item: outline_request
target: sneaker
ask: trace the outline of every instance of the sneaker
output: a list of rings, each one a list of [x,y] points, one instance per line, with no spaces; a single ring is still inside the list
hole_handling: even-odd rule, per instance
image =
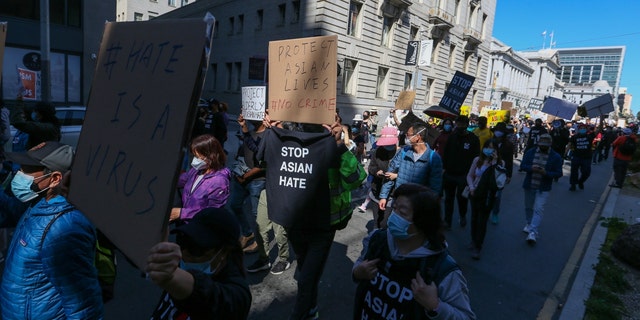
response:
[[[497,225],[499,222],[499,216],[496,214],[492,213],[491,216],[491,220],[492,224]]]
[[[531,232],[530,225],[528,224],[523,228],[523,232],[528,234],[529,233]]]
[[[537,239],[536,238],[536,234],[533,232],[529,232],[528,236],[527,236],[526,240],[529,245],[533,245],[536,244]]]
[[[569,191],[575,191],[576,189],[576,188],[575,184],[572,184],[569,189]]]
[[[360,206],[358,206],[357,209],[362,213],[366,212],[366,207],[362,205]]]
[[[261,271],[268,270],[271,266],[271,264],[267,261],[263,261],[259,259],[256,261],[248,267],[247,268],[247,272],[251,273],[255,273]]]
[[[581,190],[584,190],[584,184],[583,183],[579,183],[578,186]]]
[[[290,262],[283,260],[281,260],[276,263],[275,263],[271,269],[270,273],[276,275],[282,274],[285,270],[289,269],[291,265]]]
[[[252,242],[252,243],[248,245],[243,248],[243,252],[246,254],[254,253],[257,252],[258,248],[257,242],[255,241]]]

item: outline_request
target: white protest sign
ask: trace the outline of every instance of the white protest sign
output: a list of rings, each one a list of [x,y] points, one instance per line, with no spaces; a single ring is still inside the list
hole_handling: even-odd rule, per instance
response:
[[[266,102],[266,86],[251,86],[249,87],[242,87],[242,114],[245,120],[261,120],[264,118]]]

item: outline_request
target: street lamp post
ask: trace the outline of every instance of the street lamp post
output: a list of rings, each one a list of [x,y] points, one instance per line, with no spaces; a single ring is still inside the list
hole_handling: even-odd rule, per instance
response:
[[[51,102],[50,70],[50,59],[49,55],[50,51],[49,5],[49,0],[40,0],[40,36],[41,58],[40,84],[41,88],[41,101],[46,102]]]

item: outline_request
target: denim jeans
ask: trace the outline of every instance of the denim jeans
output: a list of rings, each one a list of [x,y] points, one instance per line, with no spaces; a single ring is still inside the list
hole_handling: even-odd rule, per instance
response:
[[[265,187],[266,179],[256,179],[249,182],[243,186],[233,176],[231,179],[231,186],[230,197],[227,204],[228,208],[236,215],[241,226],[243,236],[247,236],[253,233],[252,225],[249,221],[244,211],[244,202],[247,197],[249,197],[251,208],[252,218],[256,220],[257,214],[257,209],[261,192]]]
[[[492,211],[492,212],[494,215],[498,215],[500,211],[500,206],[501,200],[502,190],[498,190],[496,193],[496,195],[494,205]]]
[[[537,189],[524,189],[525,212],[527,224],[530,225],[530,230],[537,235],[538,233],[538,228],[542,220],[544,212],[544,207],[549,195],[549,191],[541,191]]]

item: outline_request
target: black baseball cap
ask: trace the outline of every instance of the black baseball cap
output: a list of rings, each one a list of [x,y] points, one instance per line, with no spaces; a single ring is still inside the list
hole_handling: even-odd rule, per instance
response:
[[[172,230],[171,233],[181,234],[188,237],[190,241],[199,247],[208,249],[215,248],[219,248],[225,245],[230,245],[239,244],[240,234],[240,225],[236,217],[227,210],[223,208],[205,208],[197,213],[190,221]]]
[[[6,154],[7,159],[22,166],[29,166],[44,167],[52,171],[57,171],[64,173],[71,169],[73,158],[73,150],[71,146],[55,141],[47,141],[37,145],[26,152],[12,152]]]

